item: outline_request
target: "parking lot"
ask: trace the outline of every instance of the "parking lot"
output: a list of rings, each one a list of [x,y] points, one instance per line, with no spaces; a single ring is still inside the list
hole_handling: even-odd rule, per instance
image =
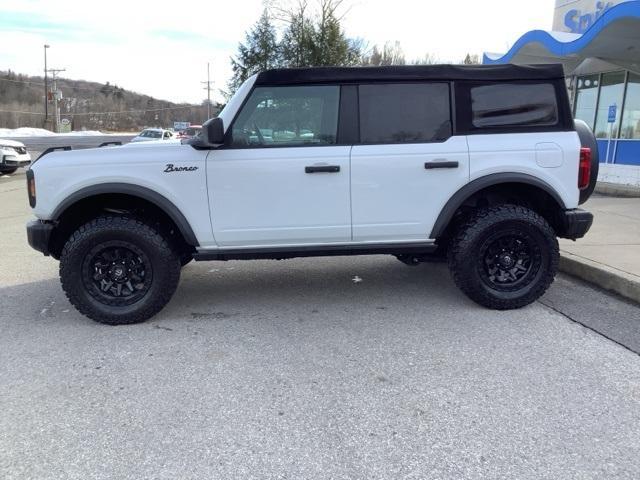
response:
[[[640,310],[636,306],[561,275],[543,300],[520,311],[496,312],[477,307],[455,288],[444,265],[405,266],[392,257],[328,258],[275,261],[192,263],[185,268],[175,298],[156,318],[144,324],[115,328],[97,324],[79,315],[66,300],[57,280],[57,262],[28,248],[23,227],[30,216],[22,171],[13,176],[0,178],[1,231],[0,280],[0,479],[224,478],[395,479],[405,478],[605,479],[640,477]]]

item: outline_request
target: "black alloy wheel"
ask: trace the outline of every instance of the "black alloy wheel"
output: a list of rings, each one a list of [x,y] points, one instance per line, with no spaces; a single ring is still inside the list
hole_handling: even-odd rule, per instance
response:
[[[108,305],[129,305],[141,299],[150,289],[153,279],[153,271],[150,261],[145,253],[132,243],[120,241],[112,241],[98,245],[88,252],[83,263],[84,284],[88,287],[90,293],[99,301]]]
[[[523,288],[533,281],[541,266],[541,258],[540,249],[533,237],[525,231],[499,232],[489,237],[480,248],[481,265],[479,269],[483,281],[490,287],[499,291],[512,291]]]

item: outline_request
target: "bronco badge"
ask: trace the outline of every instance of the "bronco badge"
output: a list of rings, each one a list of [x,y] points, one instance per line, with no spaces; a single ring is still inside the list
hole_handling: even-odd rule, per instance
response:
[[[166,164],[166,169],[165,167],[164,173],[191,171],[199,170],[197,166],[180,166],[176,167],[172,164]]]

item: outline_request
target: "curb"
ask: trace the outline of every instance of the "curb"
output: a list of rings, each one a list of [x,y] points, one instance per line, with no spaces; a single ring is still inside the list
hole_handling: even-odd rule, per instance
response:
[[[631,198],[640,198],[640,187],[636,187],[629,185],[619,184],[606,182],[602,182],[598,181],[594,191],[599,194],[609,196]]]
[[[604,289],[615,293],[627,299],[640,303],[640,277],[628,273],[593,261],[570,253],[565,251],[561,251],[559,270],[564,273],[581,279]]]

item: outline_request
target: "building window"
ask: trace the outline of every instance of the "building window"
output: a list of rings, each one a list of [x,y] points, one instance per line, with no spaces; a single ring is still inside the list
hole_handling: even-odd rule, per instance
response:
[[[446,141],[452,134],[452,125],[450,111],[449,85],[445,83],[422,83],[420,84],[394,84],[360,85],[359,90],[359,99],[361,142],[367,144],[384,143],[388,144],[412,142],[421,143]]]
[[[602,75],[600,96],[598,105],[595,128],[595,133],[597,138],[608,138],[610,129],[612,133],[612,138],[617,138],[618,128],[620,124],[620,113],[622,106],[624,96],[625,76],[625,71],[606,73]],[[612,129],[608,121],[608,115],[609,107],[615,104],[618,108],[618,115]]]
[[[622,116],[622,123],[620,135],[620,138],[625,139],[640,139],[640,75],[633,73],[629,73],[629,77],[624,109]]]
[[[577,82],[576,104],[575,111],[575,118],[582,120],[587,123],[592,130],[594,129],[597,98],[598,94],[599,80],[599,74],[591,75],[578,77]]]

